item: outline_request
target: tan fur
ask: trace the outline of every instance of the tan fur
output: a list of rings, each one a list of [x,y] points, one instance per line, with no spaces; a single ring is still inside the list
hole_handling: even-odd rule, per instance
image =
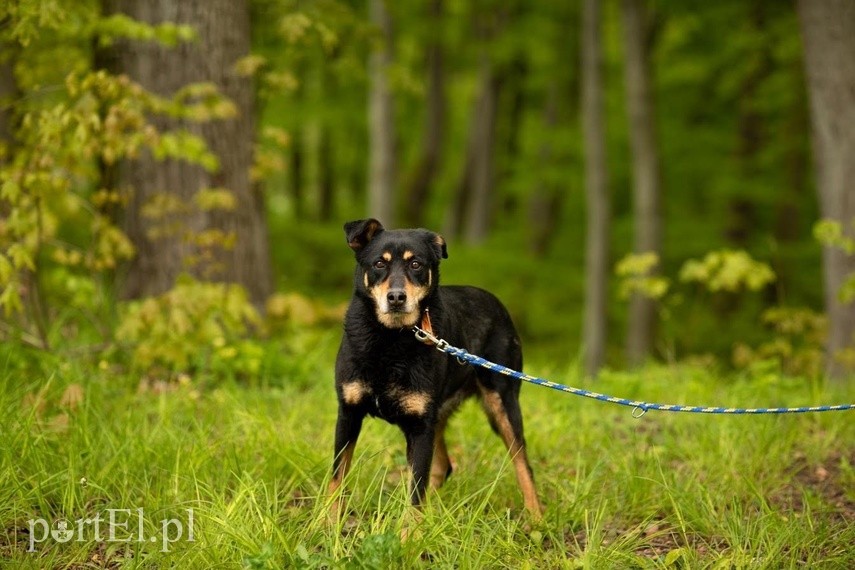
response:
[[[404,289],[408,299],[407,304],[408,312],[393,313],[387,312],[387,296],[390,286],[388,279],[373,286],[369,290],[375,302],[378,320],[385,326],[389,328],[401,328],[414,326],[419,323],[420,315],[418,303],[429,293],[429,287],[417,286],[405,279]]]
[[[350,441],[342,452],[338,469],[331,480],[328,487],[328,495],[332,497],[340,487],[344,478],[349,471],[355,448],[355,444]],[[334,498],[329,515],[332,521],[337,521],[343,506],[343,498],[339,496]]]
[[[537,519],[542,518],[542,508],[538,499],[533,478],[527,466],[528,464],[526,450],[515,438],[512,427],[506,413],[500,397],[497,393],[486,390],[479,385],[483,405],[485,410],[494,421],[500,436],[505,444],[512,458],[518,482],[523,496],[526,509]]]
[[[359,380],[355,380],[342,385],[342,393],[344,402],[350,405],[358,404],[365,396],[371,392],[370,388],[363,382]]]
[[[408,414],[420,416],[425,414],[431,402],[431,398],[429,394],[422,392],[408,392],[398,389],[394,389],[388,394],[398,402],[404,412]]]
[[[434,439],[434,451],[430,473],[430,487],[434,489],[440,488],[446,480],[448,469],[451,463],[448,453],[444,437],[446,425],[446,421],[442,420],[436,427]]]

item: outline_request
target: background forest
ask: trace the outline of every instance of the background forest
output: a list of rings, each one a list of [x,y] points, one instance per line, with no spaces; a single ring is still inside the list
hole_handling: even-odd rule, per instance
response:
[[[114,340],[116,331],[132,345],[144,311],[113,301],[163,295],[184,275],[194,276],[188,291],[219,281],[241,284],[257,309],[271,301],[274,316],[309,320],[347,299],[351,266],[340,238],[341,221],[371,215],[389,227],[426,226],[443,232],[452,247],[445,282],[471,282],[494,289],[508,302],[529,345],[557,359],[581,358],[586,369],[692,357],[713,358],[726,366],[770,359],[805,375],[816,375],[828,346],[827,370],[841,375],[852,362],[852,280],[842,301],[836,301],[852,268],[851,203],[844,182],[823,209],[813,165],[806,65],[797,11],[787,2],[607,2],[584,11],[578,3],[474,2],[359,3],[258,1],[218,4],[119,1],[73,2],[13,2],[3,10],[2,133],[4,144],[1,280],[5,338],[40,347]],[[179,360],[163,355],[167,369],[181,368]],[[825,342],[829,306],[833,339]]]
[[[115,434],[107,407],[91,427],[76,426],[78,407],[95,410],[110,393],[121,408],[157,409],[161,419],[188,412],[180,402],[155,403],[169,393],[196,403],[197,422],[260,406],[258,398],[292,396],[332,409],[332,364],[354,263],[341,228],[346,220],[376,216],[387,227],[427,227],[442,233],[449,245],[442,282],[474,284],[491,290],[506,303],[523,338],[528,368],[650,399],[746,397],[786,388],[794,399],[851,399],[855,352],[855,4],[842,0],[801,1],[593,0],[574,2],[474,0],[8,0],[0,3],[0,343],[8,433],[92,434]],[[638,509],[623,520],[611,511],[560,511],[571,527],[536,543],[594,556],[652,558],[656,564],[696,563],[743,553],[728,537],[701,525],[675,530],[682,513],[656,514],[638,488]],[[852,519],[853,432],[838,420],[812,426],[812,438],[778,451],[792,472],[831,473],[838,502],[821,549],[777,547],[771,560],[846,562]],[[385,540],[385,523],[374,521],[379,542],[345,542],[325,534],[328,548],[313,550],[324,531],[303,519],[290,535],[256,540],[249,516],[218,555],[252,567],[279,564],[370,567],[375,554],[384,568],[402,554]],[[8,493],[0,552],[21,555],[19,530],[27,516],[89,508],[85,489],[42,489],[35,474],[50,466],[81,474],[25,434],[4,451],[6,475],[31,482]],[[317,428],[279,469],[296,473],[283,488],[267,489],[293,509],[317,494],[326,471],[331,419]],[[111,566],[134,557],[90,546],[78,551],[50,550],[46,565],[92,560]],[[657,528],[629,545],[607,538],[636,524]],[[558,425],[548,424],[540,448],[559,441]],[[478,544],[463,552],[463,567],[477,566]],[[530,556],[509,546],[493,563]],[[170,465],[173,441],[150,464]],[[139,482],[127,477],[115,485],[122,497]],[[278,478],[272,467],[254,475],[256,482]],[[598,472],[579,463],[577,483]],[[159,501],[167,491],[151,487],[142,496]],[[547,395],[529,403],[554,413]],[[832,439],[813,456],[802,449]]]

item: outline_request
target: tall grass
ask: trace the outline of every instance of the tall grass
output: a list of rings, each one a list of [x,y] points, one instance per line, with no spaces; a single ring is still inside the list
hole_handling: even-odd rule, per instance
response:
[[[328,335],[312,349],[290,378],[262,378],[252,387],[200,377],[166,384],[76,361],[21,367],[11,348],[0,361],[0,560],[20,568],[118,567],[129,568],[655,568],[855,568],[855,425],[851,412],[793,416],[703,416],[652,412],[633,420],[629,410],[525,385],[522,400],[530,453],[547,516],[535,525],[525,514],[509,460],[476,405],[468,403],[452,421],[447,437],[456,472],[440,491],[431,495],[413,538],[402,544],[397,536],[409,513],[406,503],[407,474],[403,440],[396,428],[379,421],[366,421],[346,488],[348,515],[330,525],[326,495],[336,408],[331,378],[336,335]],[[808,404],[852,400],[852,392],[826,390],[799,380],[775,377],[719,377],[696,367],[660,367],[633,373],[604,373],[595,389],[628,397],[677,403],[751,406]],[[28,552],[30,519],[77,521],[116,509],[144,509],[144,542],[136,542],[137,519],[131,516],[125,542],[98,541],[89,527],[65,544],[48,538]],[[533,365],[528,370],[570,385],[584,386],[575,369]],[[183,539],[162,546],[162,520],[177,519],[185,525]],[[193,510],[194,541],[186,541],[187,509]]]

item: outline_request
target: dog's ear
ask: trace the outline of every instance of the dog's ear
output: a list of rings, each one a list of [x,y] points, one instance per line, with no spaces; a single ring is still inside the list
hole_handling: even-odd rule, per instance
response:
[[[357,252],[364,248],[375,236],[385,229],[378,220],[371,218],[369,219],[359,220],[348,222],[344,224],[344,229],[349,247]]]
[[[436,254],[438,259],[439,258],[445,259],[448,258],[446,242],[444,238],[440,235],[433,232],[428,232],[428,241],[433,250]]]

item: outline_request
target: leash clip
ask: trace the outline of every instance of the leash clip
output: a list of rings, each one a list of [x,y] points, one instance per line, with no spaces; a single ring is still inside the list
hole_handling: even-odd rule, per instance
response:
[[[425,344],[438,346],[442,343],[447,346],[447,342],[436,337],[434,335],[418,326],[414,326],[412,329],[417,340]]]

